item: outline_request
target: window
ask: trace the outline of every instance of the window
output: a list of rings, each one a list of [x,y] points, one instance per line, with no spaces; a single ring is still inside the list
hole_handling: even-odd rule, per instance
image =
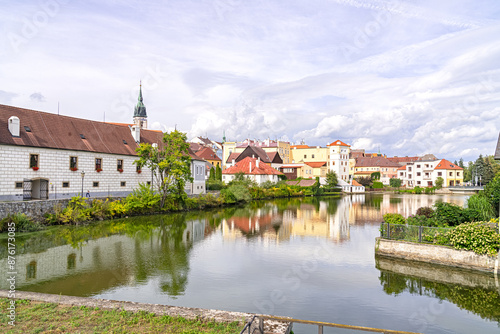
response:
[[[457,172],[457,177],[460,176],[460,172]]]
[[[416,165],[416,168],[421,168],[421,165]]]
[[[71,155],[69,164],[70,170],[75,171],[76,171],[78,166],[77,167],[78,158],[74,156],[72,156]]]
[[[37,154],[30,154],[30,162],[29,167],[32,168],[38,168],[39,166],[39,155]]]
[[[18,189],[23,188],[23,182],[15,182],[15,188]]]
[[[307,158],[307,155],[304,155],[304,158]]]
[[[452,172],[449,172],[449,176],[452,176]]]
[[[442,176],[442,172],[438,172],[437,174],[438,176]]]
[[[138,163],[136,166],[136,171],[137,173],[141,173],[142,171],[142,165],[141,167]]]
[[[416,173],[417,176],[421,176],[421,173],[419,172]]]
[[[418,186],[419,185],[422,183],[419,181],[416,182]]]
[[[121,181],[120,184],[121,187],[125,187],[126,185],[126,181]]]
[[[313,160],[315,157],[315,155],[313,153],[312,156]]]
[[[63,182],[62,185],[63,188],[69,188],[69,182]]]
[[[123,172],[123,160],[119,159],[117,161],[117,171],[122,172]]]
[[[94,180],[93,185],[93,187],[99,187],[99,182],[95,182]]]
[[[410,167],[408,167],[408,171],[411,172],[412,170],[412,168]]]
[[[102,159],[100,158],[96,158],[95,161],[95,170],[99,172],[102,171]]]

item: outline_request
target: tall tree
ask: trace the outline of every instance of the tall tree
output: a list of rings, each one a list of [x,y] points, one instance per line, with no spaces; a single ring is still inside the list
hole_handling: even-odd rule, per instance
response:
[[[328,171],[326,174],[326,187],[330,189],[332,189],[336,187],[338,183],[338,181],[337,174],[333,171]]]
[[[215,177],[217,179],[215,180],[222,181],[222,170],[220,166],[221,165],[217,165]]]
[[[215,180],[216,176],[215,175],[215,171],[214,167],[211,167],[209,173],[209,180],[211,181]]]
[[[169,133],[165,133],[163,137],[163,145],[155,147],[148,143],[143,143],[136,149],[139,159],[133,162],[141,166],[145,166],[152,170],[158,192],[161,196],[160,207],[163,208],[167,196],[172,194],[183,200],[186,195],[184,189],[186,182],[192,182],[191,171],[190,167],[191,163],[191,158],[188,152],[189,145],[186,141],[186,134],[176,130]]]

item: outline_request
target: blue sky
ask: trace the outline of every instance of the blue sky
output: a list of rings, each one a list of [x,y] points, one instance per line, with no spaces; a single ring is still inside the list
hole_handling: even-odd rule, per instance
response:
[[[301,1],[184,0],[162,1],[77,1],[65,0],[9,1],[0,1],[0,103],[56,113],[59,105],[60,114],[99,120],[130,123],[141,79],[151,128],[170,130],[176,126],[190,137],[202,135],[221,141],[223,130],[229,140],[279,138],[295,142],[303,140],[310,145],[322,145],[340,139],[358,148],[400,156],[432,153],[441,158],[475,160],[479,154],[493,155],[500,128],[500,4],[498,0],[480,1],[315,0]]]

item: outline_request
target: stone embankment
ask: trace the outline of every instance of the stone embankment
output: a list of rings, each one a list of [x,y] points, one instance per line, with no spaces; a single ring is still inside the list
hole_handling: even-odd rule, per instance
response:
[[[168,315],[174,317],[181,317],[192,320],[203,320],[221,322],[239,322],[243,328],[246,322],[252,318],[255,314],[207,309],[182,307],[154,304],[98,299],[83,297],[78,297],[20,291],[15,292],[16,299],[25,299],[50,303],[56,303],[64,305],[77,306],[97,307],[103,309],[119,309],[133,312],[144,311],[154,313],[158,315]],[[273,320],[269,319],[265,321],[264,330],[266,334],[285,334],[289,333],[290,322]],[[0,297],[8,298],[9,290],[0,290]]]
[[[376,241],[375,251],[376,255],[381,255],[411,260],[431,263],[443,265],[483,271],[498,274],[499,266],[499,259],[500,255],[494,258],[484,255],[478,255],[471,251],[459,250],[444,246],[427,244],[423,244],[401,241],[384,239],[379,237]]]

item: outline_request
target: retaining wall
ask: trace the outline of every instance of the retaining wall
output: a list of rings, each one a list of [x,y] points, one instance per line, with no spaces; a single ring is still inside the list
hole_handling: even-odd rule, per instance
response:
[[[403,241],[389,240],[378,237],[376,240],[375,254],[399,258],[432,263],[469,269],[477,270],[494,273],[498,273],[499,257],[491,257],[484,255],[478,255],[471,251],[459,250],[444,246],[414,243]]]
[[[203,320],[209,320],[219,322],[237,322],[241,323],[243,328],[244,324],[252,318],[255,314],[208,309],[182,307],[154,304],[121,301],[68,296],[41,293],[20,291],[15,291],[15,299],[25,299],[72,306],[77,306],[98,307],[104,309],[119,309],[133,312],[144,311],[150,312],[159,315],[180,316],[187,319],[194,320],[200,319]],[[290,323],[285,321],[269,320],[265,321],[264,329],[266,333],[284,334],[290,332]],[[9,290],[0,290],[0,297],[8,298]]]

